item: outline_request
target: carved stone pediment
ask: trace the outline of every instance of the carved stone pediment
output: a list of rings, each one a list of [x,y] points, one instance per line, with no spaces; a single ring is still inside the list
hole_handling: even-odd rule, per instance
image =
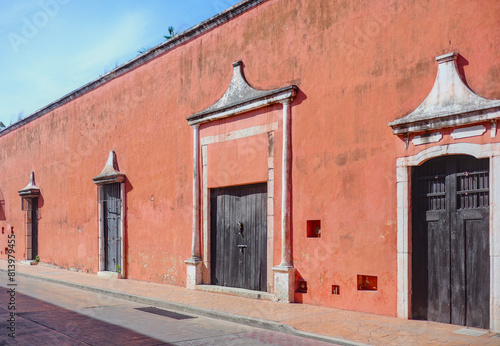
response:
[[[40,189],[36,186],[34,172],[31,172],[30,177],[30,179],[26,187],[18,191],[18,193],[21,197],[26,198],[32,198],[36,197],[40,195]]]
[[[492,100],[486,99],[474,93],[464,82],[457,68],[456,62],[458,53],[450,53],[436,58],[438,64],[438,71],[435,83],[427,98],[422,102],[418,108],[408,115],[389,124],[393,129],[393,133],[399,135],[405,135],[411,133],[425,132],[440,129],[480,123],[487,121],[493,121],[500,117],[500,100]]]
[[[93,178],[95,184],[100,185],[114,183],[120,183],[124,181],[127,176],[123,173],[119,172],[116,159],[115,153],[114,151],[110,151],[108,159],[106,164],[104,168],[101,173],[97,176]]]
[[[216,103],[202,111],[187,118],[189,125],[193,125],[211,121],[228,117],[246,112],[286,100],[292,100],[295,96],[298,90],[297,86],[293,85],[273,90],[264,91],[255,89],[249,85],[244,76],[242,69],[242,62],[238,61],[233,64],[233,74],[231,82],[228,88],[224,94]]]

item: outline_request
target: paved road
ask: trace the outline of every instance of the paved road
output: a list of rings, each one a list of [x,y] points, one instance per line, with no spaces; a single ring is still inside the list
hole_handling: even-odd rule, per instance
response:
[[[233,323],[199,316],[182,314],[107,296],[25,277],[16,276],[15,299],[15,339],[9,336],[9,303],[10,299],[7,276],[1,272],[0,279],[0,345],[246,345],[331,345],[322,342],[245,326]]]

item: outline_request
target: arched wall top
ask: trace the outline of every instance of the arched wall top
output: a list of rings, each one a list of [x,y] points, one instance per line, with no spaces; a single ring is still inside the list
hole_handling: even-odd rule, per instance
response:
[[[451,144],[435,146],[424,150],[415,155],[406,157],[399,158],[397,164],[398,167],[405,166],[417,166],[432,158],[448,155],[469,155],[479,159],[482,158],[489,158],[495,156],[500,156],[500,143],[485,144],[459,143]]]

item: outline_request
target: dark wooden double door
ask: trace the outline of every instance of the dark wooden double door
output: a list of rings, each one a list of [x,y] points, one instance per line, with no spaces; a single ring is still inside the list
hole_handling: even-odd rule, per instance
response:
[[[121,210],[120,187],[120,183],[103,184],[102,193],[103,223],[105,248],[105,270],[115,272],[121,271]]]
[[[433,159],[414,169],[412,179],[413,210],[412,247],[412,310],[413,318],[489,329],[489,291],[490,281],[489,238],[489,159],[479,160],[469,156],[455,155]]]
[[[267,291],[267,184],[254,184],[252,185],[240,186],[212,189],[210,193],[211,206],[211,284],[261,291]]]

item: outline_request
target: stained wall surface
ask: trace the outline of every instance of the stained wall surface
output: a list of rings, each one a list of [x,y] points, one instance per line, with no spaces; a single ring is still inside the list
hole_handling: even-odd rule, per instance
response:
[[[13,226],[16,237],[16,259],[26,258],[26,217],[17,191],[27,184],[30,172],[34,171],[41,194],[39,205],[39,255],[43,262],[95,273],[98,269],[98,214],[96,187],[92,180],[104,167],[109,150],[115,150],[120,171],[126,174],[126,264],[128,278],[184,286],[186,279],[185,259],[191,256],[193,144],[193,131],[187,123],[187,117],[210,106],[223,95],[231,79],[233,61],[242,60],[247,81],[257,89],[268,90],[296,84],[300,91],[292,103],[292,229],[293,259],[298,278],[308,281],[308,292],[295,294],[299,302],[395,316],[397,284],[396,251],[396,158],[412,154],[423,147],[406,149],[402,139],[393,135],[388,123],[413,111],[431,91],[437,69],[435,57],[452,51],[460,53],[459,66],[472,90],[485,98],[500,99],[500,1],[371,1],[269,0],[75,99],[9,133],[0,135],[1,258],[6,258],[7,235]],[[209,188],[266,181],[267,137],[262,135],[239,141],[215,144],[209,148]],[[274,238],[273,265],[280,264],[280,251],[282,119],[280,104],[262,110],[201,126],[201,138],[259,125],[277,123],[274,141]],[[370,292],[357,290],[357,274],[378,276],[378,291]],[[307,220],[321,220],[321,238],[307,238]],[[488,134],[461,141],[474,143],[499,142]],[[332,285],[339,285],[341,294],[332,296]],[[446,134],[442,143],[455,141]]]

